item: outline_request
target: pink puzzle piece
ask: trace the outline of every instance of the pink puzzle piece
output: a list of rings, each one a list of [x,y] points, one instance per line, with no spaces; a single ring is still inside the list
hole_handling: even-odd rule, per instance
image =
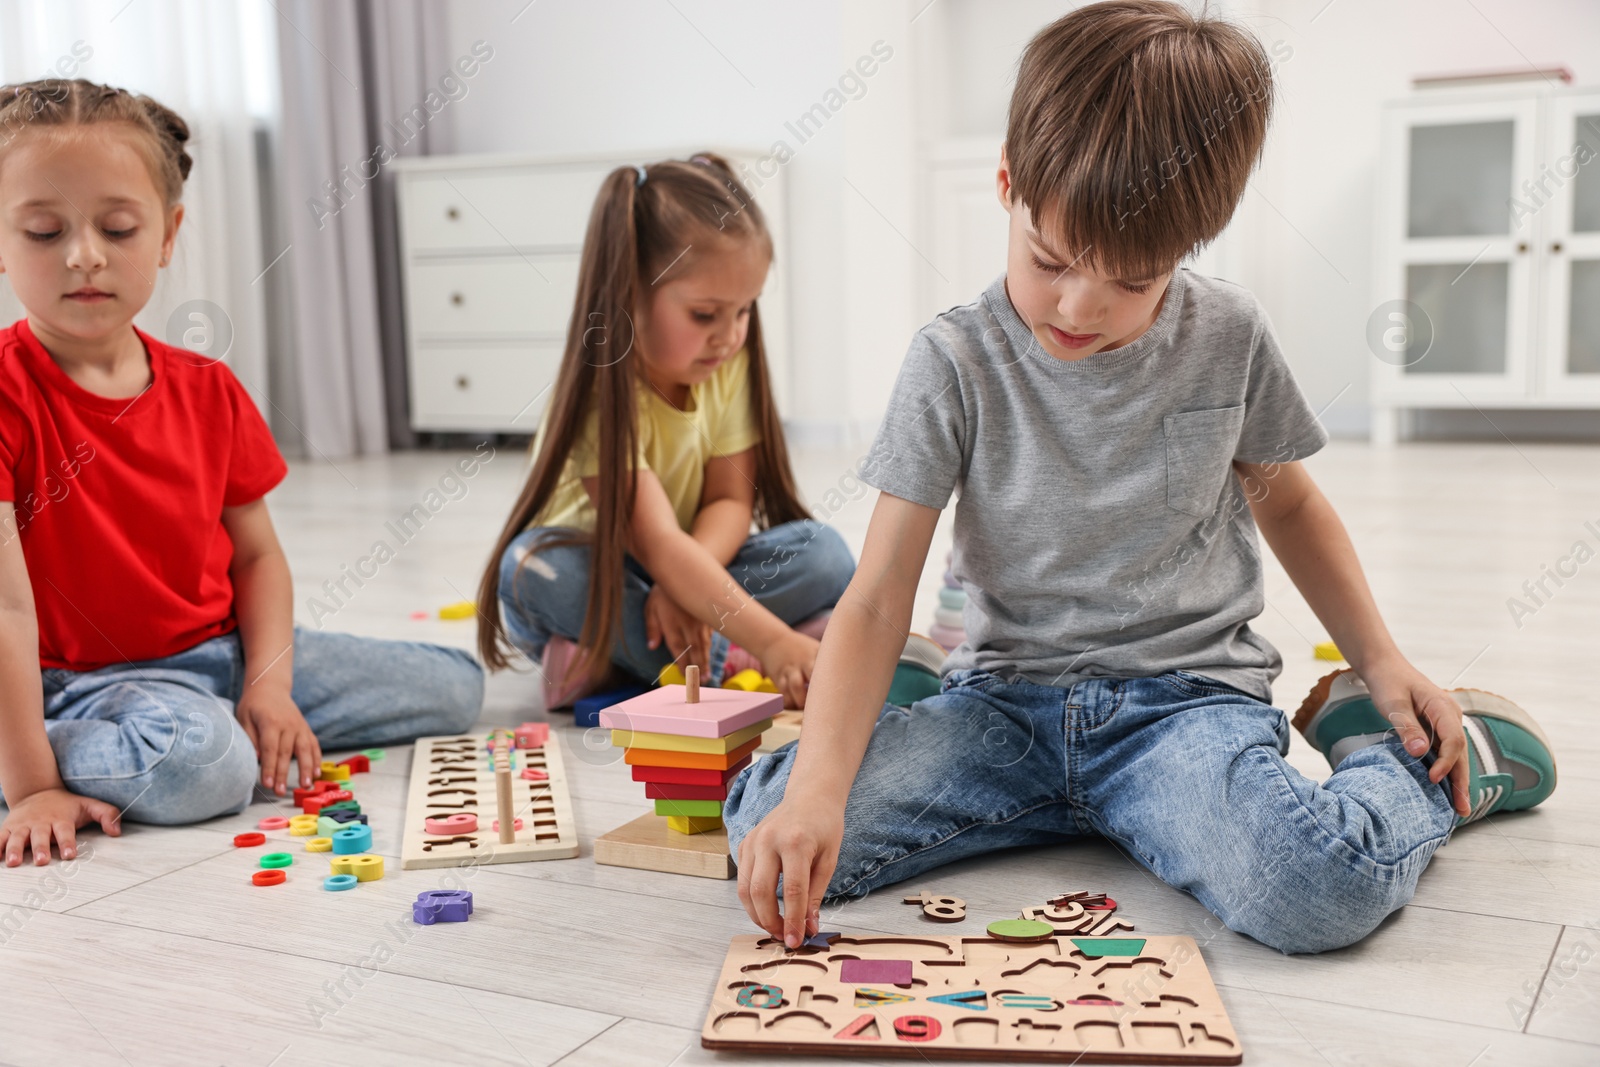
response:
[[[783,711],[783,700],[780,694],[751,693],[738,690],[700,687],[698,703],[690,704],[685,701],[685,686],[666,685],[600,711],[599,724],[605,728],[717,739]]]
[[[848,959],[841,961],[840,981],[845,984],[910,985],[913,981],[911,960]]]
[[[520,749],[534,749],[544,747],[548,739],[549,729],[549,724],[542,722],[525,722],[516,728],[514,732],[516,747]]]

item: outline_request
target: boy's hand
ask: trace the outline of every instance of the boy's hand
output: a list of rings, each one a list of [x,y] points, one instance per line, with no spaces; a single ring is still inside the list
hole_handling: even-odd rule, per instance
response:
[[[64,788],[42,789],[24,798],[12,806],[0,827],[0,851],[6,867],[16,867],[22,863],[24,851],[31,844],[35,866],[43,866],[49,863],[52,836],[64,861],[77,856],[76,829],[91,822],[98,822],[107,835],[120,836],[120,811],[112,804],[74,794]]]
[[[283,686],[272,683],[246,687],[237,704],[236,717],[256,749],[262,772],[262,787],[283,796],[288,792],[289,761],[292,757],[298,760],[300,772],[300,788],[309,788],[321,761],[320,745],[304,717]]]
[[[843,807],[823,803],[793,802],[787,797],[741,841],[738,858],[738,896],[752,919],[772,937],[782,939],[791,950],[820,929],[820,907],[836,865],[843,834]],[[781,916],[775,889],[781,874],[784,884]]]
[[[771,679],[783,696],[785,708],[804,708],[809,684],[820,647],[820,641],[790,629],[758,653],[764,672]]]
[[[1438,754],[1429,771],[1429,781],[1441,782],[1448,774],[1453,807],[1459,815],[1467,816],[1471,809],[1469,797],[1470,764],[1461,708],[1451,696],[1406,661],[1369,670],[1362,677],[1372,695],[1375,706],[1397,732],[1407,752],[1419,758],[1433,748]]]
[[[645,600],[644,613],[649,649],[657,648],[664,639],[680,668],[693,664],[698,665],[703,677],[709,669],[711,628],[684,610],[658,584],[652,587]]]

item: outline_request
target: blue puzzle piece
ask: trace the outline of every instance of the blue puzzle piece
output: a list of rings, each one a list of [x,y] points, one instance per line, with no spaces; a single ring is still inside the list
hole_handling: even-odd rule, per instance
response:
[[[831,947],[831,942],[841,936],[841,932],[835,931],[820,931],[804,940],[800,948],[806,948],[827,949]]]
[[[420,893],[413,905],[413,919],[417,924],[432,925],[438,922],[466,922],[473,910],[473,896],[471,892],[455,890],[434,890]]]
[[[332,834],[332,852],[338,855],[351,855],[369,852],[372,847],[372,831],[367,825],[353,824]]]
[[[645,686],[628,686],[606,692],[585,697],[575,702],[574,709],[574,724],[579,727],[599,727],[599,715],[602,710],[613,705],[643,694],[649,690]]]

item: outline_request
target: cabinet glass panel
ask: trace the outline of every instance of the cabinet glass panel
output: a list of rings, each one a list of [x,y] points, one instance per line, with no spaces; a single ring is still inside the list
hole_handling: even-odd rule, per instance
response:
[[[1412,329],[1404,370],[1408,374],[1505,374],[1507,369],[1507,325],[1509,286],[1509,264],[1482,262],[1471,265],[1467,262],[1407,266],[1407,297],[1428,315],[1428,325]],[[1414,346],[1427,346],[1421,351],[1412,351]]]
[[[1408,214],[1408,237],[1421,238],[1506,234],[1510,232],[1508,200],[1512,187],[1513,120],[1502,121],[1441,125],[1416,125],[1410,131]]]
[[[1574,259],[1571,264],[1568,335],[1567,370],[1573,374],[1600,374],[1600,260]]]
[[[1572,152],[1572,161],[1563,165],[1558,161],[1558,169],[1576,167],[1577,171],[1573,178],[1573,221],[1572,228],[1574,232],[1600,232],[1600,113],[1576,116],[1574,135],[1575,146],[1580,143],[1585,150]]]

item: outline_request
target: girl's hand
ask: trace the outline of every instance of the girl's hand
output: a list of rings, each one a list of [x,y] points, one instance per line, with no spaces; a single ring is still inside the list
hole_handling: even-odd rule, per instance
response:
[[[321,761],[320,744],[285,687],[271,683],[246,688],[236,706],[236,717],[256,749],[262,770],[262,787],[283,796],[287,793],[290,758],[297,759],[300,771],[300,788],[309,788]]]
[[[43,866],[49,863],[52,836],[64,861],[77,856],[76,829],[96,821],[109,836],[121,836],[120,813],[111,803],[76,795],[62,787],[35,792],[12,805],[0,828],[0,850],[7,868],[21,865],[25,849],[31,844],[35,866]]]
[[[649,648],[655,649],[664,641],[681,668],[693,664],[698,665],[703,675],[709,670],[711,628],[685,611],[657,584],[648,592],[644,607],[644,614]]]
[[[787,796],[741,842],[737,861],[739,898],[753,921],[774,938],[781,938],[790,950],[820,930],[820,908],[836,865],[843,834],[843,806],[806,801],[796,802]],[[781,874],[783,882],[782,910],[780,915],[776,886]]]
[[[1462,816],[1470,815],[1471,807],[1469,797],[1470,766],[1463,724],[1463,712],[1453,697],[1429,680],[1408,662],[1399,660],[1370,669],[1361,675],[1379,711],[1397,732],[1407,752],[1414,757],[1420,757],[1433,748],[1438,755],[1429,770],[1429,780],[1436,783],[1449,776],[1453,808]]]
[[[820,646],[820,641],[791,629],[758,653],[764,672],[771,679],[783,695],[785,708],[804,708],[810,677],[813,671]]]

